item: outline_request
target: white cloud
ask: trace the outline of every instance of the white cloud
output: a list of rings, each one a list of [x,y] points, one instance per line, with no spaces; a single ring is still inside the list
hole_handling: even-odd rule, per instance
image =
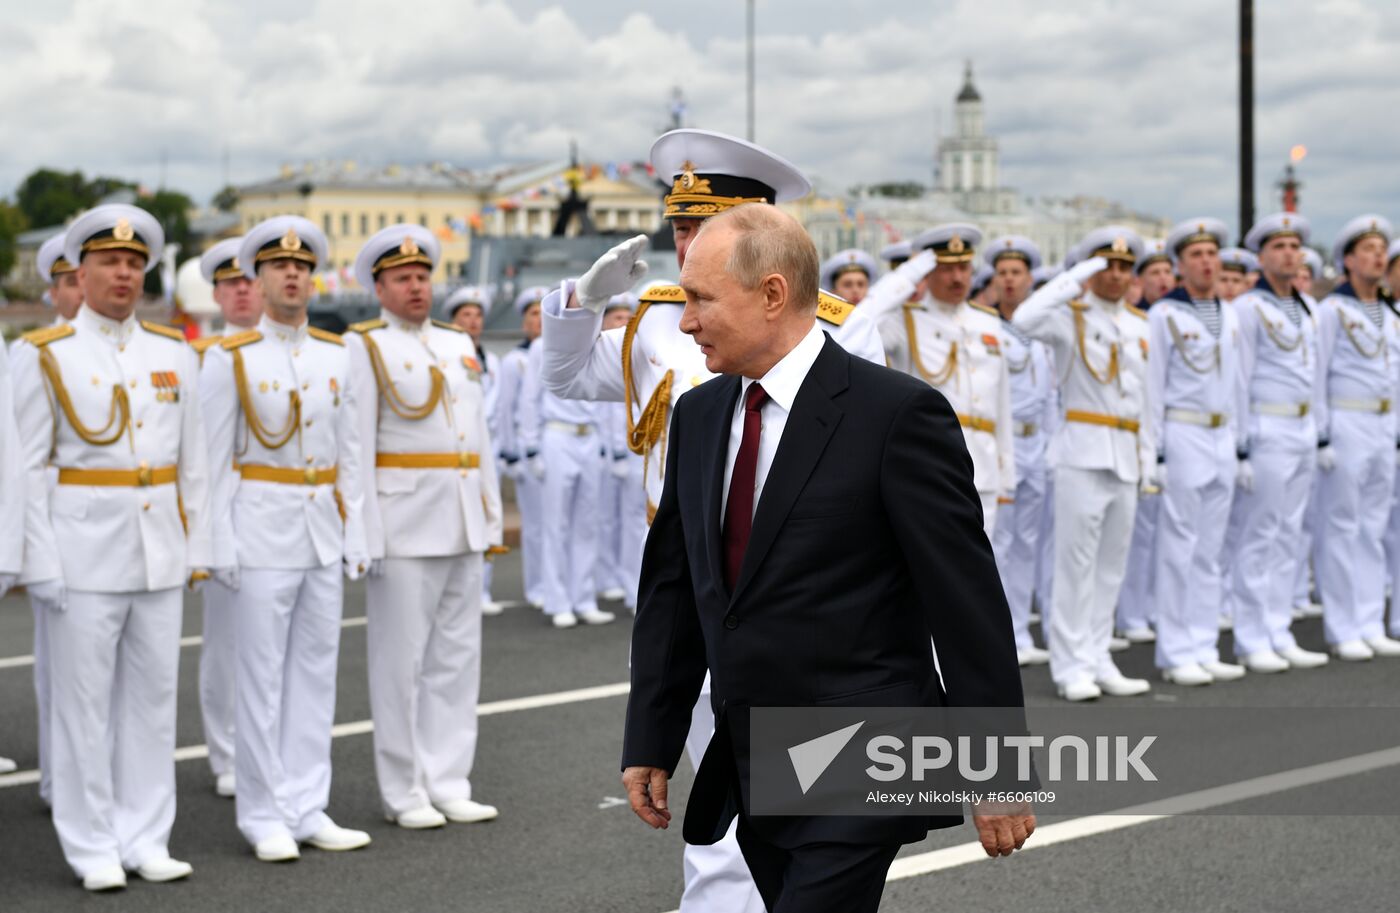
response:
[[[666,118],[671,87],[683,86],[695,124],[741,134],[745,127],[743,3],[717,0],[704,5],[616,0],[563,4],[546,0],[422,0],[397,6],[377,0],[311,0],[291,7],[270,1],[154,0],[137,5],[75,0],[13,8],[0,43],[6,62],[0,106],[8,140],[0,149],[0,189],[7,190],[40,164],[158,181],[164,158],[168,183],[207,198],[221,183],[225,148],[235,182],[268,177],[285,161],[343,156],[367,163],[440,159],[467,166],[563,156],[574,138],[589,159],[641,159]],[[758,5],[758,139],[836,187],[884,179],[928,180],[938,128],[949,129],[964,59],[974,59],[990,131],[1001,140],[1003,179],[1027,194],[1100,194],[1174,218],[1212,211],[1233,223],[1237,208],[1235,15],[1233,7],[1201,0],[1159,6],[1109,0],[1051,4],[1029,0],[892,0],[876,7],[795,0],[762,0]],[[1363,209],[1400,214],[1400,172],[1392,163],[1400,132],[1400,8],[1356,0],[1274,0],[1256,5],[1256,137],[1259,210],[1273,207],[1272,185],[1292,144],[1306,144],[1304,206],[1324,235]]]

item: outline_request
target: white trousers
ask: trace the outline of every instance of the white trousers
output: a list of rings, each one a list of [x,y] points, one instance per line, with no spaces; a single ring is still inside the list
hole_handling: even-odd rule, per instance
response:
[[[600,456],[598,508],[598,544],[595,568],[595,586],[599,592],[624,586],[620,569],[621,502],[623,482],[609,472],[613,457],[607,454]]]
[[[1022,466],[1012,505],[999,505],[996,526],[992,536],[992,544],[1003,587],[1010,610],[1017,650],[1035,646],[1029,627],[1032,594],[1035,587],[1041,531],[1045,506],[1046,477],[1044,472]]]
[[[34,656],[33,679],[36,699],[38,759],[40,777],[39,792],[42,800],[52,807],[52,758],[50,745],[51,737],[51,679],[48,640],[48,609],[30,598],[34,621],[34,637],[33,652]]]
[[[367,579],[367,645],[369,686],[374,729],[375,768],[385,811],[396,816],[432,803],[471,798],[470,777],[477,743],[482,644],[480,587],[483,559],[480,553],[448,557],[384,559],[382,574]]]
[[[544,576],[543,583],[545,612],[550,615],[597,610],[595,578],[598,544],[598,500],[600,472],[597,434],[581,436],[545,427],[541,451],[546,466],[542,497],[544,524],[543,559]]]
[[[1160,505],[1155,550],[1154,608],[1156,613],[1156,664],[1160,668],[1219,661],[1218,642],[1223,587],[1220,560],[1235,484],[1237,464],[1233,437],[1227,428],[1210,429],[1168,421],[1164,426],[1167,478]]]
[[[66,611],[49,611],[47,630],[51,673],[51,738],[53,819],[66,860],[79,877],[119,864],[131,870],[152,859],[166,856],[176,808],[174,760],[177,680],[182,612],[182,589],[174,588],[152,592],[104,593],[68,590]]]
[[[993,537],[996,525],[998,506],[998,496],[996,492],[978,492],[984,515],[984,531],[990,541]]]
[[[1331,472],[1319,472],[1319,487],[1315,573],[1324,608],[1324,631],[1329,644],[1381,635],[1383,631],[1385,574],[1386,568],[1383,541],[1390,516],[1395,472],[1395,445],[1392,417],[1335,410],[1332,415],[1331,442],[1337,454],[1337,465]]]
[[[236,661],[234,593],[215,580],[208,580],[202,588],[203,616],[202,641],[199,662],[199,693],[204,735],[209,751],[210,768],[216,777],[234,773],[234,725],[236,709],[235,668]]]
[[[1117,624],[1121,631],[1155,626],[1155,614],[1153,610],[1153,591],[1155,579],[1155,551],[1156,535],[1161,499],[1157,494],[1139,498],[1128,555],[1127,566],[1117,607]]]
[[[1054,467],[1048,467],[1045,473],[1045,489],[1041,514],[1041,526],[1038,536],[1035,581],[1035,602],[1039,609],[1041,616],[1042,633],[1046,628],[1053,603],[1054,555]]]
[[[239,830],[252,845],[275,835],[304,840],[331,823],[326,814],[331,780],[331,735],[336,699],[336,672],[341,625],[343,584],[339,562],[309,569],[244,568],[235,601],[237,679],[235,768],[237,781],[236,811]]]
[[[1384,545],[1388,571],[1387,576],[1391,591],[1389,614],[1389,632],[1392,637],[1400,636],[1400,606],[1397,606],[1397,593],[1400,593],[1400,485],[1396,485]],[[1397,460],[1400,460],[1400,450],[1397,450]]]
[[[1256,426],[1259,432],[1251,436],[1250,462],[1254,471],[1254,491],[1237,491],[1232,514],[1238,517],[1239,537],[1230,559],[1228,581],[1233,609],[1235,654],[1241,657],[1261,651],[1289,649],[1297,645],[1291,631],[1293,598],[1303,518],[1311,490],[1316,459],[1316,435],[1311,421],[1263,416]],[[1271,428],[1277,423],[1291,423],[1295,428]]]
[[[1297,571],[1293,588],[1293,606],[1304,606],[1312,603],[1312,591],[1314,571],[1314,564],[1317,559],[1314,553],[1315,531],[1317,523],[1317,502],[1322,484],[1320,471],[1314,473],[1310,494],[1307,501],[1299,537]]]
[[[686,845],[683,853],[684,889],[680,905],[680,913],[766,913],[766,909],[738,844],[736,833],[737,817],[723,838],[713,845]],[[686,747],[693,766],[697,771],[714,731],[714,718],[710,698],[710,680],[707,673],[701,693],[692,713],[692,724],[687,736]]]
[[[1054,604],[1047,630],[1051,675],[1058,686],[1113,676],[1117,671],[1108,653],[1116,605],[1124,575],[1137,498],[1136,485],[1120,480],[1112,471],[1058,467],[1054,476],[1055,556]]]
[[[521,530],[522,574],[525,600],[532,604],[544,604],[544,543],[546,516],[543,505],[543,482],[526,471],[514,482],[521,519]]]
[[[630,470],[628,477],[622,481],[619,509],[619,572],[626,606],[635,611],[637,604],[641,566],[646,536],[649,527],[647,497],[643,471],[645,464],[643,457],[633,454],[627,457]]]

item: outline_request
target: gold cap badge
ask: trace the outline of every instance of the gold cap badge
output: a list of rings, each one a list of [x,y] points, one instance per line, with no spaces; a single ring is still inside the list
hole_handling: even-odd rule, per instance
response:
[[[1124,253],[1128,251],[1128,245],[1125,238],[1120,236],[1114,238],[1110,249],[1116,253]]]
[[[129,221],[125,218],[119,218],[116,223],[113,229],[113,237],[119,241],[129,241],[133,239],[134,235],[134,231]]]
[[[961,253],[965,250],[966,246],[959,233],[954,233],[947,244],[947,250],[951,253],[957,254]]]
[[[301,241],[294,228],[289,228],[280,241],[280,247],[286,251],[299,250],[303,247]]]
[[[687,159],[681,166],[682,171],[679,180],[681,189],[688,191],[692,189],[695,183],[694,164]]]
[[[406,256],[412,256],[420,253],[420,249],[415,240],[410,236],[404,238],[399,247],[399,253]]]

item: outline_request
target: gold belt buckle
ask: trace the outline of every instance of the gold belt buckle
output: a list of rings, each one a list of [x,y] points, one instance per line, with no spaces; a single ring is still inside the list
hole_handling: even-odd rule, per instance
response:
[[[1303,402],[1299,404],[1298,411],[1298,417],[1304,417],[1309,414],[1310,406],[1309,402]]]
[[[1391,410],[1392,403],[1390,399],[1386,398],[1381,398],[1380,403],[1379,414],[1388,414]]]
[[[470,459],[471,454],[467,452],[461,452],[458,454],[459,464],[459,468],[472,468]]]
[[[1213,428],[1217,428],[1224,424],[1224,417],[1222,414],[1214,413],[1210,415],[1210,423],[1209,427]]]
[[[318,473],[316,467],[307,467],[304,471],[304,478],[307,485],[315,486],[317,483],[317,477]]]
[[[137,473],[137,482],[138,486],[145,487],[151,486],[153,481],[152,473],[148,464],[144,460],[138,464]]]

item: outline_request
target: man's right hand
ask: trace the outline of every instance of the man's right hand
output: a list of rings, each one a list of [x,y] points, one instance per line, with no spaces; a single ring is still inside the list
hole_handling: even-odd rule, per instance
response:
[[[642,233],[613,247],[598,259],[579,280],[575,288],[575,294],[580,305],[594,313],[601,313],[614,296],[627,292],[646,275],[648,266],[640,257],[648,242],[647,236]]]
[[[930,249],[926,249],[915,254],[894,270],[897,275],[906,280],[912,285],[916,286],[930,273],[937,267],[936,254]]]
[[[1103,256],[1095,256],[1079,263],[1067,270],[1066,274],[1078,284],[1082,289],[1087,280],[1107,268],[1108,262]]]
[[[672,817],[667,805],[668,774],[664,769],[652,767],[628,767],[623,771],[622,778],[632,809],[639,818],[653,828],[666,829]]]
[[[56,611],[65,611],[67,607],[66,596],[66,587],[61,579],[54,579],[28,584],[26,588],[32,599],[45,609]]]
[[[213,579],[231,591],[236,591],[240,588],[241,578],[239,566],[230,566],[232,567],[214,568],[212,571]]]

